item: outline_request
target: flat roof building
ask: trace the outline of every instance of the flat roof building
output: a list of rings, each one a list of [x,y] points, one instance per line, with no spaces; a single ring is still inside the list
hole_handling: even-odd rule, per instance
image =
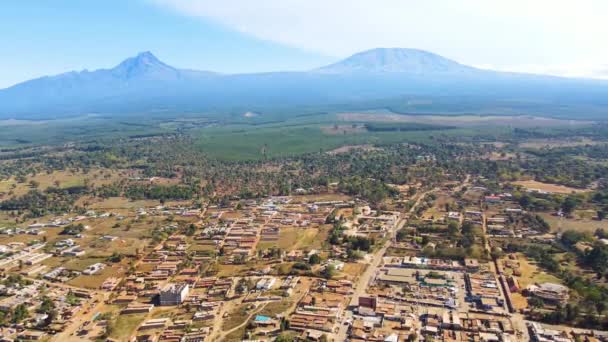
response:
[[[159,297],[159,304],[162,306],[169,306],[178,305],[184,302],[184,300],[188,297],[189,291],[189,284],[182,284],[170,283],[161,289]]]

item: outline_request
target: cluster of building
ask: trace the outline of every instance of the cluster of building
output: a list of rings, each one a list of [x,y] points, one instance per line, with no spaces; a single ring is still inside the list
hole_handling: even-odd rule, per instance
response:
[[[0,330],[0,340],[7,341],[41,340],[51,333],[56,333],[65,330],[73,318],[82,313],[83,308],[93,302],[93,297],[91,292],[83,290],[77,290],[55,286],[51,286],[39,280],[30,280],[14,275],[3,279],[0,288],[0,294],[2,298],[0,302],[0,311],[7,316],[13,314],[20,307],[27,312],[23,320],[10,326],[9,328]],[[53,302],[53,307],[42,310],[43,301],[47,299]]]

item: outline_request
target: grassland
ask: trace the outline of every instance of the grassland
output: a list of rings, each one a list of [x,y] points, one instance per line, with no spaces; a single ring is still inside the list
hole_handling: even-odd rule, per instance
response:
[[[574,125],[581,126],[590,125],[592,121],[578,121],[574,122],[567,120],[535,116],[511,115],[413,115],[389,113],[361,112],[345,113],[338,114],[338,118],[345,121],[362,122],[404,123],[419,124],[431,124],[460,127],[481,126],[492,126],[501,125],[517,127],[536,127],[540,126],[545,127],[559,127],[569,125]]]
[[[300,249],[308,250],[321,248],[324,241],[326,240],[329,229],[329,227],[323,226],[319,228],[304,228],[284,227],[280,229],[279,238],[277,242],[260,242],[257,247],[258,251],[272,247],[278,247],[284,250],[288,251]]]
[[[212,157],[224,160],[251,160],[275,157],[284,157],[307,153],[321,153],[333,151],[343,146],[374,146],[405,142],[419,143],[430,142],[439,137],[468,137],[480,133],[467,128],[427,130],[419,131],[390,131],[372,132],[359,129],[343,131],[340,135],[329,131],[321,124],[304,123],[300,124],[266,125],[253,127],[249,126],[238,126],[202,129],[198,132],[197,147]],[[506,129],[494,129],[501,132]]]
[[[258,314],[272,317],[276,317],[276,316],[285,312],[291,308],[295,304],[294,301],[287,299],[284,300],[268,303]]]
[[[532,180],[522,180],[513,182],[513,184],[521,186],[527,189],[534,190],[539,190],[550,193],[566,194],[584,192],[587,190],[584,190],[556,184],[545,183]]]
[[[341,273],[344,277],[350,280],[356,279],[357,277],[363,273],[368,265],[367,264],[359,263],[346,263],[342,272]]]
[[[568,230],[576,230],[576,231],[592,233],[599,228],[608,229],[608,220],[600,221],[589,218],[562,218],[546,213],[540,213],[539,215],[545,219],[549,224],[551,228],[551,231],[557,232],[561,231],[562,232]]]
[[[548,282],[552,283],[561,284],[561,280],[558,278],[541,270],[535,263],[531,262],[523,256],[519,255],[518,260],[520,265],[521,277],[519,278],[519,282],[522,288],[525,288],[530,285],[536,283],[538,284]]]
[[[514,127],[553,129],[563,127],[574,128],[588,126],[592,121],[574,121],[532,116],[496,115],[421,115],[399,114],[383,109],[347,113],[343,112],[299,108],[296,112],[293,108],[282,111],[263,112],[253,117],[243,117],[244,112],[224,113],[192,113],[151,115],[144,120],[137,114],[123,115],[119,118],[110,116],[87,116],[56,120],[36,121],[14,120],[0,127],[0,146],[21,146],[64,143],[68,141],[107,141],[126,138],[167,134],[186,133],[193,137],[198,148],[212,157],[225,160],[247,160],[289,156],[305,153],[326,152],[345,146],[365,146],[369,148],[380,145],[404,142],[429,142],[440,137],[480,137],[511,132]],[[366,129],[372,124],[381,129]]]
[[[248,317],[251,313],[247,310],[248,304],[237,306],[234,310],[230,311],[228,316],[223,322],[222,326],[222,330],[227,331],[232,329],[242,324]]]
[[[45,172],[27,176],[24,182],[20,182],[14,177],[6,179],[0,181],[0,193],[7,193],[11,192],[14,195],[21,195],[33,189],[44,189],[51,187],[68,188],[87,184],[91,186],[99,186],[110,183],[122,176],[118,171],[106,169],[93,169],[86,173],[69,171],[55,171],[48,173]]]
[[[119,341],[127,341],[131,335],[135,332],[136,328],[145,320],[146,316],[145,314],[132,314],[130,315],[121,315],[117,317],[112,326],[113,328],[110,337],[115,339]]]

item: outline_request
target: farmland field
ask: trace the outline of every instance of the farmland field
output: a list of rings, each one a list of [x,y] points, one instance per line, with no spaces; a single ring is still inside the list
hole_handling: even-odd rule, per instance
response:
[[[517,127],[532,127],[539,126],[548,127],[571,126],[583,126],[591,124],[591,121],[577,121],[531,116],[515,116],[471,115],[411,115],[388,113],[378,113],[368,112],[366,113],[344,113],[338,114],[338,118],[345,121],[364,122],[412,123],[446,125],[459,127],[468,126],[480,126],[507,125]]]
[[[551,193],[566,194],[581,192],[585,192],[587,190],[584,190],[556,184],[545,183],[532,180],[522,180],[513,182],[513,184],[521,186],[529,190],[539,190],[545,192]]]

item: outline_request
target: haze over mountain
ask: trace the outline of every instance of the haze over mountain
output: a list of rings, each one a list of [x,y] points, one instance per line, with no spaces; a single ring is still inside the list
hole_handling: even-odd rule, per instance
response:
[[[608,82],[602,81],[497,72],[470,67],[426,51],[411,49],[374,49],[356,54],[339,62],[310,71],[239,74],[224,74],[175,68],[159,60],[151,52],[144,52],[122,62],[113,68],[90,71],[72,72],[30,80],[0,91],[0,118],[46,119],[93,113],[116,115],[123,113],[167,112],[168,113],[218,111],[240,108],[259,110],[266,108],[287,108],[291,106],[326,106],[356,108],[358,103],[374,102],[381,108],[385,100],[392,103],[420,99],[432,103],[442,103],[443,107],[405,107],[409,111],[435,111],[451,104],[450,110],[479,112],[487,108],[509,109],[518,113],[540,113],[555,114],[549,109],[556,108],[563,114],[585,111],[602,116],[605,109],[599,107],[608,105]]]
[[[430,52],[416,49],[388,48],[378,48],[355,54],[339,62],[317,69],[318,72],[337,73],[354,73],[359,72],[370,73],[392,73],[396,72],[403,73],[421,74],[430,73],[460,73],[477,71],[477,69],[463,65],[451,60]]]

